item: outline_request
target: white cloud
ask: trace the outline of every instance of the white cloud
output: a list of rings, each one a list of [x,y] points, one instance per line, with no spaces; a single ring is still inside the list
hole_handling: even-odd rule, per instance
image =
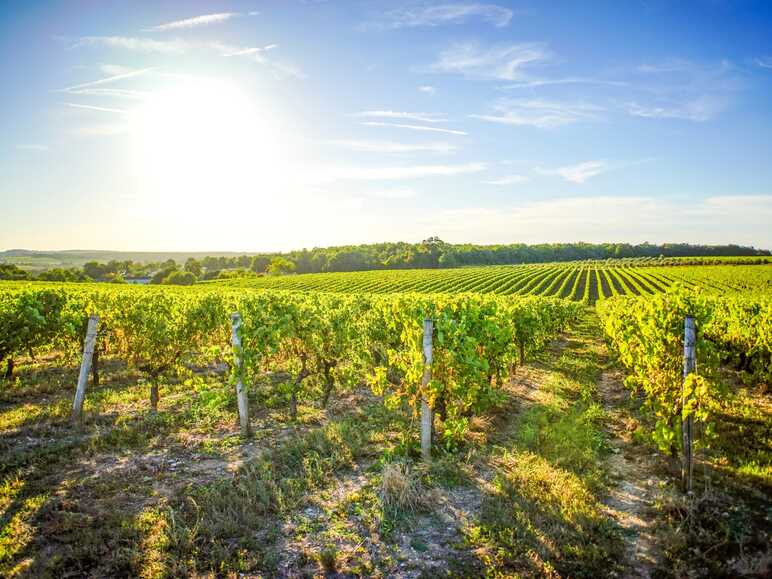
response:
[[[580,184],[591,178],[609,171],[611,168],[607,162],[602,160],[596,160],[592,161],[588,161],[573,165],[561,167],[554,169],[538,169],[538,172],[547,175],[557,175],[569,182]]]
[[[545,45],[540,43],[513,43],[487,47],[481,47],[478,43],[468,42],[457,43],[441,53],[438,60],[427,68],[427,72],[458,74],[472,78],[516,81],[524,78],[523,68],[538,63],[545,62],[550,58],[550,54]]]
[[[632,243],[648,241],[653,243],[672,242],[710,243],[714,244],[735,243],[765,247],[772,247],[772,235],[768,226],[772,219],[772,195],[720,196],[697,199],[668,200],[649,197],[628,197],[618,196],[557,198],[507,207],[473,207],[439,212],[418,223],[405,224],[412,228],[433,232],[450,242],[505,243],[575,242],[579,240],[598,243],[623,240]]]
[[[207,44],[209,48],[218,52],[224,57],[245,58],[264,66],[273,73],[276,78],[287,78],[304,79],[305,75],[301,69],[294,65],[268,57],[266,53],[278,48],[278,44],[273,43],[262,47],[240,47],[216,42]]]
[[[410,112],[406,112],[386,110],[370,110],[353,114],[357,117],[370,118],[378,118],[397,119],[414,121],[432,123],[439,123],[448,122],[444,114],[438,113]]]
[[[560,85],[581,84],[585,84],[611,86],[620,87],[629,86],[629,83],[625,81],[616,81],[600,79],[589,77],[567,77],[563,78],[547,79],[546,78],[527,80],[513,83],[500,88],[504,89],[536,88],[544,86]]]
[[[407,143],[391,141],[345,140],[331,140],[326,143],[332,145],[360,152],[390,153],[424,152],[447,153],[454,152],[457,148],[457,146],[447,142],[411,143]]]
[[[113,113],[117,113],[122,114],[126,112],[126,111],[119,109],[88,105],[79,104],[73,103],[65,103],[70,107],[80,109],[102,112]]]
[[[240,15],[237,13],[223,12],[225,13],[217,13],[202,15],[165,23],[149,28],[142,30],[146,32],[162,32],[172,30],[188,29],[204,25],[224,22]]]
[[[513,174],[494,179],[481,181],[485,184],[505,186],[508,185],[520,184],[529,181],[528,177],[521,175],[517,174]]]
[[[419,92],[425,93],[426,94],[433,95],[436,93],[436,89],[434,86],[428,85],[423,85],[418,87]]]
[[[294,65],[265,57],[266,52],[278,46],[274,44],[270,44],[264,47],[241,47],[219,42],[196,42],[179,39],[166,40],[162,41],[146,38],[111,36],[93,36],[80,38],[72,48],[84,46],[103,46],[141,52],[155,52],[167,54],[182,54],[192,50],[200,50],[218,53],[223,56],[242,57],[249,59],[264,66],[278,78],[305,78],[304,73]]]
[[[194,45],[184,40],[179,39],[165,40],[157,40],[146,38],[111,36],[91,36],[80,38],[72,47],[91,46],[104,46],[112,48],[121,48],[129,50],[144,52],[173,53],[182,53],[189,49]]]
[[[761,57],[755,59],[755,63],[759,66],[763,68],[768,68],[772,69],[772,57]]]
[[[447,134],[466,136],[469,133],[459,130],[447,129],[429,126],[408,124],[396,123],[389,123],[374,121],[368,121],[361,124],[367,126],[390,127],[401,128],[410,130],[432,132]]]
[[[388,28],[419,27],[432,27],[447,24],[462,23],[472,18],[478,18],[496,27],[506,27],[510,22],[514,13],[510,9],[493,4],[471,3],[450,3],[430,6],[423,6],[393,10],[384,15],[384,20],[378,25]]]
[[[268,51],[276,48],[279,46],[276,44],[270,44],[263,47],[253,47],[241,48],[233,50],[227,51],[223,56],[227,57],[238,56],[251,55],[260,53]]]
[[[627,111],[630,115],[645,118],[667,118],[687,120],[697,122],[710,121],[729,106],[726,97],[711,95],[702,95],[694,100],[687,102],[675,103],[660,106],[652,105],[647,106],[634,102],[628,104]]]
[[[717,63],[701,64],[679,59],[671,59],[660,63],[640,65],[636,70],[643,85],[640,96],[624,106],[629,115],[643,118],[680,119],[695,122],[706,122],[716,117],[730,106],[736,93],[744,87],[745,83],[734,65],[725,59]]]
[[[92,96],[99,96],[121,98],[134,100],[147,98],[150,94],[149,92],[129,89],[105,88],[83,88],[85,89],[67,90],[66,92],[71,95]]]
[[[49,150],[49,147],[47,145],[39,144],[19,144],[14,147],[18,150],[27,151],[44,152]]]
[[[539,128],[552,128],[581,121],[597,120],[599,112],[604,110],[600,107],[584,103],[567,103],[535,99],[501,99],[492,107],[497,114],[478,115],[469,115],[473,118],[485,121],[516,126],[531,126]]]
[[[105,78],[100,79],[83,83],[62,89],[60,89],[60,92],[69,92],[105,84],[112,83],[116,81],[143,75],[155,69],[153,66],[148,68],[133,70],[123,68],[118,72],[114,69],[110,69],[118,73]]]

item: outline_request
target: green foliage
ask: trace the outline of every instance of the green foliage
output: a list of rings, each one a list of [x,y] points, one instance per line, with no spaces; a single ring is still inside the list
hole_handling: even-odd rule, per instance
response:
[[[29,274],[24,270],[13,264],[0,263],[0,280],[24,280],[29,279]]]
[[[162,284],[175,285],[193,285],[197,280],[196,275],[189,271],[176,270],[172,272],[162,280]]]
[[[498,402],[503,375],[520,350],[520,346],[534,348],[561,329],[577,312],[577,308],[568,302],[534,298],[506,298],[468,294],[455,295],[399,295],[371,299],[368,316],[365,322],[368,380],[376,393],[385,395],[387,405],[396,406],[405,402],[416,411],[423,397],[438,414],[443,424],[440,434],[446,447],[455,448],[466,433],[469,418]],[[421,344],[425,317],[434,321],[432,376],[426,388],[421,386],[424,366]]]
[[[61,329],[61,314],[67,300],[67,294],[60,290],[52,289],[48,290],[25,290],[18,292],[0,293],[0,363],[9,358],[6,377],[10,377],[13,357],[23,353],[32,356],[35,349],[51,345]]]
[[[712,427],[710,420],[711,413],[720,403],[727,392],[715,378],[719,360],[716,344],[705,337],[712,324],[715,300],[701,292],[676,287],[667,293],[649,299],[617,298],[599,303],[598,308],[606,333],[619,355],[620,361],[631,371],[625,383],[634,390],[643,392],[645,396],[645,407],[655,419],[653,438],[661,450],[676,454],[682,443],[680,435],[682,420],[691,414],[696,422],[704,424],[706,435],[710,435]],[[683,374],[683,352],[684,320],[688,314],[694,317],[697,330],[696,354],[697,358],[697,372],[684,381]]]
[[[296,265],[291,261],[282,257],[274,257],[266,268],[266,272],[272,275],[284,275],[294,273],[296,269]]]
[[[533,264],[514,266],[494,266],[445,269],[418,269],[395,271],[363,271],[283,276],[264,276],[230,281],[227,285],[258,289],[313,291],[344,293],[450,293],[469,292],[504,295],[536,295],[546,297],[562,297],[591,304],[599,300],[618,295],[647,295],[660,293],[678,282],[689,287],[700,287],[713,294],[733,294],[750,290],[764,293],[772,289],[772,266],[744,265],[685,266],[679,261],[664,263],[653,260],[611,260],[607,261],[580,261],[567,263]]]

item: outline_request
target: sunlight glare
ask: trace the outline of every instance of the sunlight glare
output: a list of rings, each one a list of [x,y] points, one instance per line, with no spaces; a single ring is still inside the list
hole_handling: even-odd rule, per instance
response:
[[[210,216],[213,208],[247,209],[270,204],[280,185],[282,157],[276,129],[271,122],[271,114],[230,82],[207,79],[187,79],[155,93],[136,112],[132,121],[138,177],[143,195],[162,211],[174,211],[177,216],[193,221],[200,221]]]

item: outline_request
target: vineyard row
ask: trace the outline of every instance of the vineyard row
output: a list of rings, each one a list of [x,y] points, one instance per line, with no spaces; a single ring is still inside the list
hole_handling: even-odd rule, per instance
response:
[[[357,272],[269,277],[223,282],[227,285],[271,289],[349,293],[392,293],[396,292],[445,293],[469,292],[504,295],[530,295],[565,298],[589,304],[615,296],[643,296],[661,293],[677,283],[689,287],[699,287],[717,294],[731,293],[751,289],[764,293],[772,291],[772,266],[709,266],[677,267],[617,267],[577,262],[573,264],[558,264],[515,266],[494,266],[473,268],[435,270],[401,270]]]

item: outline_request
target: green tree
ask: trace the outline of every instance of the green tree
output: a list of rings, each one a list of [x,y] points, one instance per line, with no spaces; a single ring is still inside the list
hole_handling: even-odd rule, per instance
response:
[[[252,257],[251,261],[249,266],[251,270],[257,273],[264,273],[271,262],[271,260],[268,256],[262,255],[257,255]]]
[[[191,257],[186,260],[184,267],[185,271],[193,274],[196,278],[200,278],[202,274],[202,267],[201,263],[194,258]]]
[[[283,257],[274,257],[271,261],[266,271],[272,275],[284,275],[294,273],[296,269],[296,265],[291,261]]]
[[[29,274],[17,266],[13,264],[6,264],[0,263],[0,280],[22,280],[29,279]]]
[[[192,273],[188,271],[174,270],[167,277],[163,279],[162,283],[169,285],[193,285],[197,280],[196,276]]]

